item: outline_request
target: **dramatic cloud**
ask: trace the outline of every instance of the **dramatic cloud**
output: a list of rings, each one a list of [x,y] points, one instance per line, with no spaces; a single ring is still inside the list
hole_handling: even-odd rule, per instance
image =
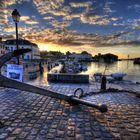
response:
[[[53,20],[51,23],[51,25],[56,29],[60,29],[58,28],[62,29],[70,26],[72,24],[68,21],[58,22],[57,20]]]
[[[71,10],[69,6],[65,6],[60,9],[52,10],[51,10],[48,12],[54,15],[55,16],[66,16],[70,14],[71,12]]]
[[[24,22],[27,24],[32,24],[30,25],[38,24],[40,23],[34,20],[28,20]]]
[[[112,4],[116,4],[113,2],[106,1],[104,8],[103,7],[105,14],[109,15],[107,14],[111,14],[115,12],[115,10],[112,10],[111,7]]]
[[[8,1],[0,1],[0,26],[3,25],[4,26],[8,24],[8,18],[11,13],[12,10],[6,7],[9,7],[7,6],[12,4],[15,2],[11,0]]]
[[[42,18],[45,20],[50,20],[55,19],[53,17],[49,16]]]
[[[4,31],[8,33],[12,33],[15,32],[15,27],[10,25],[11,26],[6,26],[8,27],[4,28]],[[29,28],[25,27],[20,27],[22,26],[18,27],[18,29],[19,33],[31,31],[30,30],[33,28],[29,27],[31,28],[27,27]]]
[[[86,2],[72,2],[71,1],[70,6],[75,8],[86,7],[92,6],[92,2],[90,1]]]
[[[6,7],[12,5],[16,3],[16,0],[1,0],[0,3],[1,4],[5,6]]]
[[[20,12],[21,16],[18,26],[19,30],[20,37],[22,37],[30,40],[36,42],[52,43],[60,45],[80,46],[82,45],[99,46],[103,46],[121,44],[125,44],[137,41],[140,37],[140,17],[138,13],[140,8],[140,2],[133,2],[133,4],[128,3],[129,0],[125,2],[121,0],[114,1],[116,0],[100,0],[102,1],[96,0],[0,0],[0,33],[5,37],[7,37],[6,35],[10,35],[8,37],[13,37],[13,33],[15,32],[15,28],[14,23],[11,17],[12,10],[16,8]]]
[[[92,14],[83,14],[82,16],[81,14],[80,20],[84,23],[92,24],[103,25],[107,25],[112,21],[116,21],[120,19],[118,18],[113,18],[115,17],[111,18],[106,18],[105,16],[101,16]]]
[[[58,30],[60,31],[53,29],[44,29],[46,30],[35,31],[31,33],[27,33],[24,37],[29,39],[33,41],[38,40],[38,42],[49,43],[57,44],[62,45],[69,45],[73,46],[82,45],[99,46],[103,46],[121,44],[122,41],[124,44],[124,40],[120,38],[129,34],[129,32],[121,32],[107,36],[103,36],[95,34],[84,34],[86,33],[81,34],[77,33],[74,31],[70,32],[67,30]]]
[[[20,20],[23,21],[29,20],[31,18],[28,16],[21,16]]]
[[[18,4],[21,4],[25,2],[30,2],[30,0],[16,0]]]
[[[64,1],[65,0],[44,0],[46,1],[39,0],[35,0],[33,1],[36,6],[38,11],[40,12],[38,13],[44,14],[48,13],[52,13],[53,10],[59,10],[57,9],[62,8]]]

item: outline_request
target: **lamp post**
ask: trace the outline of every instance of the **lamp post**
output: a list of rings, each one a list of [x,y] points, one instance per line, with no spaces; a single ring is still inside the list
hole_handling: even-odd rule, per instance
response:
[[[16,10],[18,9],[14,9],[13,13],[12,11],[12,16],[14,23],[15,21],[16,34],[16,49],[18,50],[19,49],[18,42],[18,23],[20,19],[20,15],[18,11]],[[17,57],[17,60],[19,66],[19,57]]]

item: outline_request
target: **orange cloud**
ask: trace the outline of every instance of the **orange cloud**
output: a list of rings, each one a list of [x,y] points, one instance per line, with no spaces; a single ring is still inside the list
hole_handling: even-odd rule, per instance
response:
[[[30,17],[28,16],[21,16],[20,19],[21,21],[25,21],[30,19]]]
[[[40,23],[34,20],[28,20],[24,22],[27,24],[32,24],[30,25],[38,24]]]

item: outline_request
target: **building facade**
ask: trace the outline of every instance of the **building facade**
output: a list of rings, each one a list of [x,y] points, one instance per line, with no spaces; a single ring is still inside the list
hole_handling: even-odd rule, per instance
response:
[[[73,53],[69,55],[69,58],[76,59],[74,60],[81,61],[91,61],[92,59],[92,55],[90,54],[81,54],[77,53]]]
[[[6,50],[4,42],[3,43],[0,39],[0,56],[4,55],[7,51]]]
[[[18,42],[19,46],[19,49],[23,49],[22,48],[26,49],[27,48],[32,50],[32,51],[23,55],[22,58],[26,60],[36,59],[40,59],[40,51],[37,45],[37,44],[31,42],[27,40],[21,39],[20,38]],[[12,40],[6,40],[5,42],[5,46],[8,52],[11,52],[17,49],[16,46],[16,40],[14,39]]]

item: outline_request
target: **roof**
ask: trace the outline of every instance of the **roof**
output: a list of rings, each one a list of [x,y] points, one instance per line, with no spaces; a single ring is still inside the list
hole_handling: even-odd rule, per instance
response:
[[[37,44],[31,42],[27,40],[21,39],[18,40],[19,45],[33,45],[34,47],[38,47]],[[16,39],[12,39],[10,40],[6,40],[5,43],[7,45],[15,45],[16,43]]]
[[[109,110],[108,112],[104,114],[93,108],[82,105],[73,105],[65,101],[63,101],[49,97],[35,94],[28,92],[12,89],[4,88],[0,88],[0,101],[1,119],[5,126],[0,129],[0,139],[29,139],[44,140],[49,139],[54,140],[83,140],[104,139],[109,140],[116,139],[140,139],[140,101],[138,97],[133,96],[129,93],[108,93],[92,95],[87,99],[93,102],[98,103],[102,102],[109,105]]]

